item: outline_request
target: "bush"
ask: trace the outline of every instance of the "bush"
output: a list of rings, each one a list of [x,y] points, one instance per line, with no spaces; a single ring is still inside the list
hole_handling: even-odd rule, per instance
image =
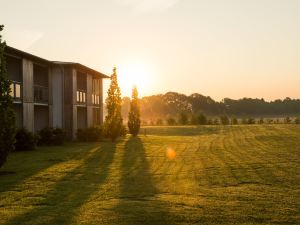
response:
[[[36,146],[37,140],[36,136],[34,136],[34,134],[30,132],[26,129],[25,128],[21,128],[17,130],[15,138],[16,138],[15,147],[15,151],[25,151],[34,150]]]
[[[103,131],[102,127],[89,127],[91,128],[82,129],[78,129],[77,134],[77,140],[80,141],[85,142],[89,142],[100,141],[101,140],[103,135]]]
[[[231,121],[232,126],[233,125],[237,125],[238,123],[238,122],[237,118],[232,118]]]
[[[295,120],[295,124],[300,124],[300,117],[297,117]]]
[[[188,124],[188,117],[187,113],[183,112],[181,112],[179,116],[179,124],[184,125]]]
[[[222,125],[228,125],[230,121],[229,122],[229,118],[225,115],[224,115],[220,117],[220,122],[221,120]]]
[[[171,117],[167,119],[167,124],[171,126],[176,125],[176,122],[174,118]]]
[[[260,124],[264,124],[264,119],[262,118],[260,118],[258,122]]]
[[[156,124],[158,126],[162,126],[163,124],[163,120],[161,119],[157,119]]]
[[[45,128],[39,131],[37,135],[38,135],[38,145],[63,145],[66,136],[64,130],[60,128],[55,128],[47,127],[49,128]]]
[[[215,125],[219,125],[220,124],[218,118],[215,118],[213,121],[214,126]]]
[[[287,117],[284,119],[284,123],[289,124],[293,121],[289,118],[291,117]]]
[[[253,118],[248,118],[247,123],[248,124],[255,124],[255,119]]]

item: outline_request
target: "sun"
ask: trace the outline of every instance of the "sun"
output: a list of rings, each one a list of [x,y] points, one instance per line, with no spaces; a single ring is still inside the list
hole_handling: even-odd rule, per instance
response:
[[[146,94],[149,89],[151,85],[152,79],[151,69],[144,64],[140,63],[133,63],[135,64],[130,64],[120,65],[117,69],[119,82],[123,96],[131,96],[132,87],[135,85],[137,86],[139,92],[139,96],[142,96]]]

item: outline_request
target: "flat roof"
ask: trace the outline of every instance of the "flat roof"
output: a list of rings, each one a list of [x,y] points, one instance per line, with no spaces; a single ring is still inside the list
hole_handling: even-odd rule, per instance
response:
[[[91,68],[86,66],[79,63],[73,62],[68,62],[54,61],[50,61],[48,60],[34,55],[23,51],[12,47],[10,46],[6,46],[5,49],[5,53],[9,55],[10,54],[15,55],[19,55],[25,58],[26,58],[39,62],[49,65],[61,65],[72,66],[78,69],[85,70],[91,73],[91,74],[95,74],[102,77],[103,78],[110,78],[109,76]]]

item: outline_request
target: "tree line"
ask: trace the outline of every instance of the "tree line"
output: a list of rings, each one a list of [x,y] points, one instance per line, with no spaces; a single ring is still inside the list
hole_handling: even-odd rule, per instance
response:
[[[161,94],[143,97],[144,98],[139,99],[140,105],[141,117],[144,123],[156,123],[160,119],[165,121],[169,118],[177,118],[183,112],[187,114],[193,120],[192,118],[201,113],[209,117],[219,117],[223,115],[233,118],[251,118],[249,117],[258,118],[263,117],[267,118],[276,117],[295,117],[300,115],[300,99],[296,99],[286,98],[283,100],[266,101],[263,99],[244,98],[236,100],[226,98],[219,102],[214,100],[210,97],[195,93],[191,95],[186,95],[174,92],[168,92],[165,94]],[[124,97],[122,103],[122,114],[125,115],[128,113],[130,102],[130,98]]]

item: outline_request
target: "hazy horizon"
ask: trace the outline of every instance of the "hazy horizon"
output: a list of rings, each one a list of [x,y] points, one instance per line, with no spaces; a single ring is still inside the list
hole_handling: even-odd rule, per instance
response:
[[[110,75],[113,67],[117,66],[120,86],[123,96],[130,96],[132,85],[136,81],[141,97],[172,91],[185,94],[199,93],[219,101],[226,97],[236,99],[245,97],[254,98],[263,98],[268,101],[287,97],[300,99],[300,67],[300,1],[262,0],[243,1],[233,0],[224,1],[220,0],[205,1],[197,0],[154,0],[70,1],[44,1],[30,0],[26,1],[0,0],[1,6],[0,23],[5,25],[3,36],[8,45],[50,60],[73,61],[78,62]],[[105,83],[105,92],[109,83],[108,79]]]

